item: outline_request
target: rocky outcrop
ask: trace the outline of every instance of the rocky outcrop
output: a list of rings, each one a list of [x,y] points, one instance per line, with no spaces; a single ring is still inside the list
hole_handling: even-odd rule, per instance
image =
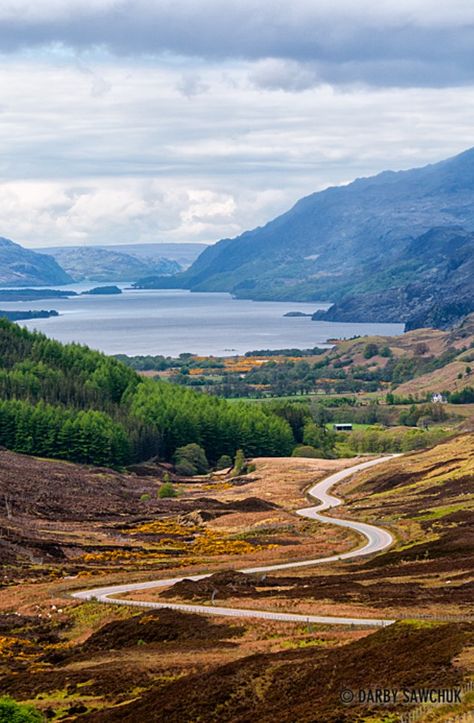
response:
[[[406,323],[406,330],[424,327],[448,329],[474,310],[474,234],[459,228],[436,228],[416,239],[411,243],[409,267],[395,264],[382,272],[381,280],[393,285],[370,292],[348,294],[326,311],[317,311],[312,318],[333,321],[400,322]]]

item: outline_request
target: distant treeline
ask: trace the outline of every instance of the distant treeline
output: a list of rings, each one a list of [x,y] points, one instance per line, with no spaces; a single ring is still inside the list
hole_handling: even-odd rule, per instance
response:
[[[245,353],[245,357],[261,357],[278,356],[297,357],[314,356],[319,355],[327,351],[328,348],[314,347],[312,348],[303,349],[295,348],[273,349],[268,349],[249,351]]]
[[[374,427],[370,427],[364,430],[356,430],[350,433],[340,435],[341,441],[338,445],[338,451],[341,456],[350,456],[354,454],[367,453],[378,454],[392,452],[407,452],[428,447],[438,443],[448,436],[448,432],[440,427],[427,430],[414,428],[405,430],[388,430]]]
[[[455,392],[446,392],[445,395],[447,397],[448,401],[454,404],[467,404],[474,403],[474,387],[468,386],[462,390]]]
[[[316,390],[331,394],[351,394],[363,392],[376,392],[388,384],[395,386],[407,381],[441,368],[456,358],[460,354],[460,349],[448,349],[437,357],[430,356],[400,357],[394,356],[388,346],[380,348],[374,344],[367,344],[363,356],[370,363],[354,363],[353,358],[341,359],[337,351],[326,355],[315,361],[304,358],[296,360],[288,359],[281,363],[271,360],[252,369],[244,377],[239,373],[228,372],[221,378],[214,379],[182,375],[173,380],[180,384],[205,387],[207,391],[225,397],[245,397],[262,398],[272,396],[285,396],[310,394]],[[388,359],[384,366],[373,366],[370,362],[371,358],[378,354]]]
[[[116,355],[114,357],[136,371],[163,371],[169,369],[177,369],[184,368],[188,369],[195,368],[222,368],[224,365],[221,360],[212,358],[197,360],[193,354],[189,353],[181,353],[178,357],[174,357],[161,355],[144,355],[130,356],[123,354]]]

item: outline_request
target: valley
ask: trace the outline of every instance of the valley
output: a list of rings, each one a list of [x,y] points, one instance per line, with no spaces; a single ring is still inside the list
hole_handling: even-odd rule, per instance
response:
[[[448,331],[425,329],[390,336],[374,335],[355,335],[349,339],[328,339],[326,344],[309,349],[292,349],[249,351],[245,355],[224,357],[183,354],[178,358],[148,355],[139,356],[117,355],[120,360],[141,373],[169,379],[176,383],[187,385],[228,397],[246,398],[303,397],[320,394],[324,404],[324,395],[361,395],[367,399],[389,392],[396,398],[429,401],[433,393],[452,393],[460,392],[472,383],[471,365],[474,360],[474,314],[468,316],[461,324]]]
[[[9,0],[0,4],[0,145],[0,723],[474,723],[474,63],[474,4],[468,0],[385,2],[141,1],[107,0]]]
[[[423,686],[463,689],[473,677],[472,534],[474,459],[470,366],[474,335],[470,316],[450,331],[422,329],[395,336],[364,336],[332,341],[325,348],[258,350],[244,356],[112,357],[77,344],[63,344],[0,319],[0,680],[2,691],[20,705],[32,706],[44,720],[83,721],[244,721],[257,716],[291,721],[295,709],[299,720],[338,723],[390,715],[393,722],[417,707],[416,691]],[[414,691],[410,706],[398,699],[382,707],[362,701],[341,702],[341,687],[354,690],[378,687]],[[429,707],[430,720],[442,723],[469,710],[472,695],[467,691],[453,707]],[[350,425],[350,431],[336,432],[338,422]],[[318,497],[332,506],[319,512]]]
[[[351,688],[381,686],[401,687],[462,685],[472,672],[472,545],[467,534],[472,516],[473,435],[457,436],[433,449],[390,460],[339,484],[335,490],[345,504],[330,515],[367,521],[391,531],[396,543],[378,556],[260,574],[236,573],[235,568],[342,553],[360,545],[358,536],[344,528],[308,521],[293,513],[305,502],[304,489],[331,472],[355,464],[349,460],[254,459],[255,470],[235,478],[226,471],[187,480],[174,478],[178,498],[159,500],[156,494],[165,468],[137,470],[134,474],[27,458],[1,451],[0,483],[13,500],[2,521],[2,570],[16,571],[2,591],[0,670],[3,690],[59,720],[109,721],[142,718],[159,721],[167,719],[245,720],[250,715],[277,715],[285,720],[284,704],[289,695],[300,720],[311,720],[315,710],[328,721],[350,721],[367,711],[366,706],[340,704],[339,686]],[[168,577],[190,577],[205,570],[211,577],[129,594],[134,598],[165,603],[234,607],[314,615],[398,619],[396,624],[374,633],[370,627],[201,616],[173,609],[145,610],[71,598],[74,590]],[[454,709],[431,709],[432,721],[466,710],[467,701]],[[28,471],[28,482],[18,489],[17,465]],[[332,669],[331,684],[322,688],[317,681]],[[223,707],[220,701],[225,690],[233,704]],[[407,708],[391,706],[392,716]],[[65,493],[75,499],[73,511]],[[381,709],[371,707],[372,717]]]

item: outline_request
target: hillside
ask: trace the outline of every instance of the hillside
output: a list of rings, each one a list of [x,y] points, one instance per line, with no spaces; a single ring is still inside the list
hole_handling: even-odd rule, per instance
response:
[[[117,251],[111,248],[84,247],[74,247],[54,248],[49,250],[45,249],[75,282],[85,280],[98,282],[115,281],[134,281],[141,277],[151,274],[170,275],[178,272],[182,269],[176,261],[161,257],[144,259],[131,254]]]
[[[232,572],[237,567],[315,557],[356,545],[355,538],[343,538],[335,525],[323,525],[296,517],[292,511],[303,503],[308,485],[348,461],[254,459],[256,470],[240,479],[208,477],[191,484],[179,482],[180,496],[172,500],[157,500],[153,492],[160,479],[24,457],[0,450],[0,497],[9,503],[1,507],[3,585],[0,612],[0,678],[3,693],[33,704],[49,718],[108,723],[115,721],[267,721],[345,723],[356,721],[394,721],[411,712],[417,701],[408,706],[404,700],[367,707],[363,700],[341,701],[341,690],[456,688],[472,678],[472,513],[473,437],[463,434],[431,449],[390,461],[344,482],[337,488],[347,503],[331,513],[369,521],[393,531],[396,544],[385,553],[355,560],[255,575]],[[71,599],[70,593],[86,587],[194,574],[215,571],[210,578],[140,591],[141,599],[218,605],[275,611],[397,618],[396,624],[377,630],[360,626],[333,626],[253,619],[245,616],[232,620],[167,609],[145,611]],[[441,722],[466,713],[471,700],[447,708],[429,707],[426,719]]]
[[[118,254],[133,258],[144,264],[142,274],[151,273],[175,273],[181,269],[187,269],[208,246],[204,243],[131,243],[129,244],[114,244],[99,246],[45,247],[38,250],[42,253],[50,255],[54,257],[86,248],[90,251],[95,250],[101,250],[111,254]],[[170,272],[165,269],[161,271],[155,271],[164,260],[174,262],[178,265]]]
[[[100,551],[106,544],[108,550],[123,552],[125,557],[136,542],[133,537],[118,539],[112,525],[121,524],[145,513],[153,514],[166,512],[172,502],[157,500],[156,495],[157,483],[164,472],[157,465],[155,477],[139,477],[114,471],[104,467],[95,467],[22,455],[0,448],[0,533],[3,541],[0,550],[0,564],[4,582],[18,580],[24,575],[55,576],[54,569],[68,567],[70,572],[88,568],[84,555],[96,548]],[[35,557],[42,559],[42,570],[38,572],[33,566]],[[140,500],[144,493],[148,498],[147,504]]]
[[[448,328],[464,316],[474,310],[474,235],[459,228],[436,228],[415,239],[407,249],[405,259],[391,265],[378,275],[378,283],[384,286],[373,291],[351,292],[326,311],[317,311],[312,319],[347,321],[404,321],[408,330],[423,327]],[[367,282],[360,287],[368,287]]]
[[[291,210],[260,228],[249,231],[234,239],[225,239],[207,249],[185,273],[176,277],[176,283],[196,291],[228,291],[242,298],[332,301],[338,303],[326,318],[372,321],[408,321],[410,326],[430,325],[445,326],[474,308],[473,288],[474,174],[474,148],[455,157],[423,168],[398,172],[384,172],[374,177],[359,179],[346,186],[330,188],[301,199]]]
[[[474,385],[474,376],[470,371],[474,357],[474,314],[470,314],[456,329],[444,331],[433,329],[417,329],[396,337],[363,337],[359,339],[337,342],[335,349],[326,353],[331,368],[336,369],[341,366],[346,369],[349,376],[360,376],[368,381],[390,382],[395,395],[406,396],[411,394],[421,398],[431,393],[442,392],[455,392]]]
[[[464,595],[465,613],[472,612],[472,596],[473,544],[472,521],[474,510],[473,482],[474,478],[474,433],[454,437],[430,449],[401,457],[377,469],[359,476],[355,482],[348,483],[343,495],[351,501],[344,510],[357,517],[364,515],[368,521],[383,518],[384,524],[397,529],[397,542],[392,548],[370,563],[370,567],[394,569],[402,562],[418,567],[412,571],[424,586],[424,604],[436,604],[445,594],[442,585],[443,574],[449,577],[452,602]],[[411,576],[408,564],[403,576]]]
[[[0,237],[0,286],[39,286],[52,284],[57,285],[70,283],[72,279],[58,264],[54,259],[49,256],[26,249],[8,239]]]
[[[222,454],[234,455],[240,447],[249,454],[289,454],[295,444],[288,422],[259,408],[238,405],[174,385],[143,379],[134,371],[118,360],[77,344],[62,344],[35,332],[28,331],[0,318],[0,444],[17,452],[93,464],[118,467],[158,455],[171,461],[177,448],[193,443],[201,444],[209,461],[215,463]]]

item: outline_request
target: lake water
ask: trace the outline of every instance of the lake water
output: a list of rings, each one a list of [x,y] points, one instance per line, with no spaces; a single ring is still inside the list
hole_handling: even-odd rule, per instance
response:
[[[32,309],[56,309],[62,316],[19,322],[31,329],[36,329],[62,342],[76,341],[110,354],[124,353],[129,355],[156,354],[176,356],[183,352],[190,352],[202,355],[228,356],[256,349],[303,348],[325,345],[327,339],[376,334],[391,335],[402,333],[403,324],[364,324],[312,321],[310,317],[284,317],[285,313],[292,311],[310,313],[329,306],[323,303],[261,302],[234,299],[227,293],[194,293],[184,290],[127,290],[127,284],[116,284],[124,290],[122,295],[108,296],[81,296],[68,299],[55,299],[32,302],[0,303],[5,310]],[[90,283],[62,287],[82,292],[94,285]]]

